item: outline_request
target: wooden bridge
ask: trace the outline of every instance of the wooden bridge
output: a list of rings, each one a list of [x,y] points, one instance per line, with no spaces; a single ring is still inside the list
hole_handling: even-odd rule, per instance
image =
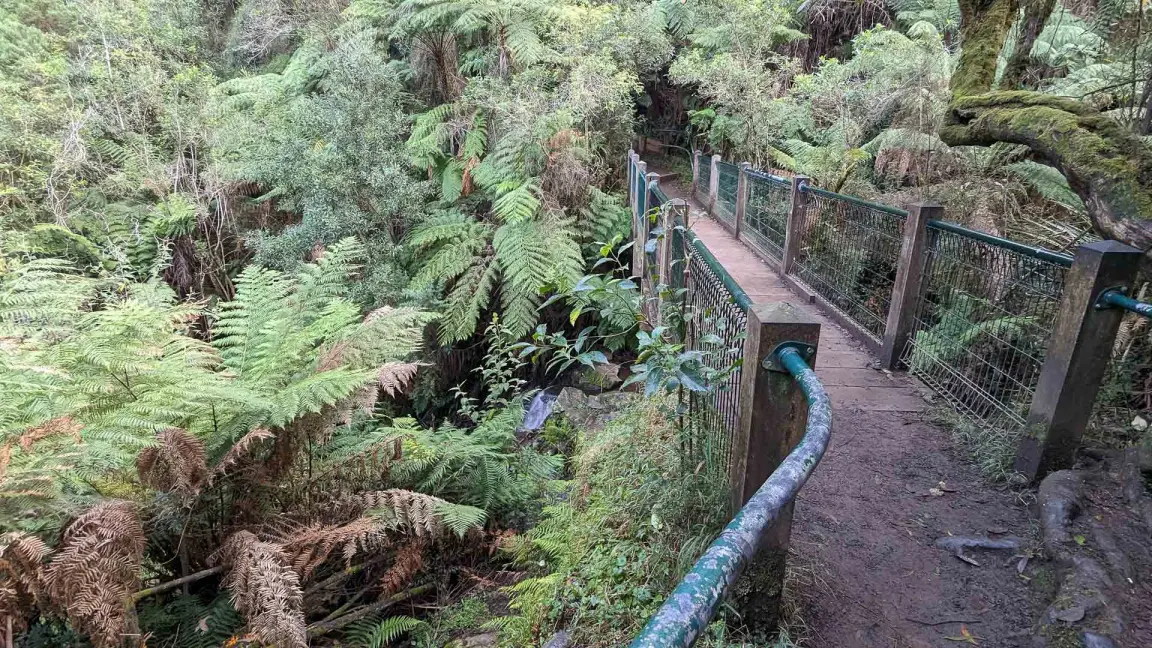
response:
[[[980,645],[1030,646],[1032,618],[1026,583],[1001,555],[962,558],[935,545],[941,537],[997,534],[1028,535],[1029,517],[1024,503],[1012,491],[993,488],[953,442],[949,431],[935,424],[932,392],[906,373],[885,371],[868,346],[840,325],[842,314],[832,318],[811,296],[792,289],[776,271],[710,215],[685,183],[666,181],[659,185],[668,198],[687,201],[689,226],[754,303],[789,302],[821,324],[816,370],[833,402],[834,435],[821,465],[798,496],[789,552],[789,581],[802,591],[804,623],[814,645],[842,648],[857,646],[916,647],[957,645],[947,637],[979,636]],[[649,164],[647,171],[664,176],[664,170]]]

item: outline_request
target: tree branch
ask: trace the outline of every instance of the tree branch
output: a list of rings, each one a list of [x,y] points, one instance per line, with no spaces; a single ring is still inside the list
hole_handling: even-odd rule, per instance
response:
[[[1003,89],[1015,89],[1020,83],[1029,61],[1032,48],[1043,29],[1055,6],[1055,0],[1024,0],[1024,18],[1019,31],[1013,51],[1012,57],[1007,64],[999,85]]]
[[[1152,250],[1152,149],[1117,122],[1072,99],[1024,91],[1011,91],[954,98],[951,107],[951,120],[941,130],[941,138],[951,146],[985,145],[1001,142],[1027,145],[1041,160],[1062,171],[1074,191],[1083,198],[1096,229],[1105,235],[1145,250]]]
[[[960,35],[962,46],[959,64],[951,79],[951,88],[955,97],[981,94],[992,89],[999,55],[1017,14],[1017,0],[959,0],[961,15]]]
[[[308,637],[313,638],[322,636],[368,616],[375,614],[395,604],[428,592],[434,589],[434,584],[427,583],[382,599],[369,605],[363,606],[347,614],[331,620],[314,623],[308,627]]]
[[[146,597],[161,593],[201,579],[221,573],[225,570],[223,566],[216,566],[149,588],[141,590],[131,595],[128,600],[128,605],[133,606],[140,600]]]

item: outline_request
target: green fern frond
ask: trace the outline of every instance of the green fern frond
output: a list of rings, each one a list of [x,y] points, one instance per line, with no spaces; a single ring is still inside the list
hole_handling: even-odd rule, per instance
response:
[[[372,620],[359,621],[349,627],[345,635],[350,645],[359,648],[382,648],[391,644],[405,635],[411,635],[426,631],[428,627],[426,622],[407,616],[393,616],[382,621]]]
[[[1044,197],[1063,206],[1073,212],[1079,214],[1086,214],[1087,210],[1080,196],[1073,191],[1069,185],[1066,178],[1055,168],[1029,160],[1023,160],[1004,166],[1004,170],[1024,182]]]
[[[463,274],[457,279],[453,288],[446,298],[443,313],[438,323],[438,336],[441,343],[447,345],[463,340],[475,334],[482,313],[488,306],[499,282],[500,272],[500,265],[489,256],[478,260]]]

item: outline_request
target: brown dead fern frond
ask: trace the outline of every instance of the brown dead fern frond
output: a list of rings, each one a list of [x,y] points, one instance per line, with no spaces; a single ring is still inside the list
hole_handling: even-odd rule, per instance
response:
[[[25,630],[31,610],[46,603],[44,589],[44,559],[51,553],[51,549],[38,537],[24,533],[9,533],[0,538],[0,617],[13,618],[15,631]]]
[[[84,426],[68,416],[62,416],[50,420],[38,426],[30,428],[21,435],[18,441],[22,449],[26,452],[37,442],[48,437],[67,435],[78,441],[80,440],[80,432]]]
[[[275,437],[274,433],[265,427],[257,427],[248,432],[233,445],[217,463],[209,478],[209,482],[227,474],[229,470],[238,465],[252,454],[261,441]]]
[[[307,644],[305,622],[302,607],[302,594],[297,573],[287,566],[287,559],[280,547],[274,544],[260,541],[253,533],[241,531],[231,535],[210,559],[210,563],[224,565],[228,570],[223,585],[231,591],[233,606],[245,617],[253,637],[264,644],[281,648],[304,648]]]
[[[11,444],[5,444],[0,447],[0,484],[3,484],[11,458],[11,451],[12,449]]]
[[[146,540],[135,504],[120,500],[109,500],[96,505],[69,525],[53,558],[45,570],[45,590],[52,603],[64,612],[74,627],[89,635],[93,644],[99,648],[121,646],[125,635],[135,633],[137,626],[134,613],[126,603],[139,586],[141,560]]]
[[[436,511],[437,507],[447,502],[439,498],[421,493],[399,489],[360,493],[345,501],[344,505],[357,509],[362,513],[378,518],[386,527],[412,537],[434,539],[441,537],[444,533],[444,526]]]
[[[353,557],[359,553],[379,550],[393,543],[387,533],[389,529],[378,520],[366,517],[360,517],[346,524],[336,525],[315,524],[304,528],[286,538],[282,545],[284,551],[295,571],[299,574],[302,581],[306,581],[338,548],[343,554],[346,566],[350,565]]]
[[[400,548],[392,566],[381,578],[380,582],[382,590],[382,596],[388,597],[402,590],[410,584],[423,565],[426,545],[424,541],[418,540],[409,543]]]
[[[377,380],[382,390],[390,397],[394,397],[407,393],[412,381],[422,363],[410,362],[393,362],[380,367],[377,372]]]
[[[183,497],[194,496],[205,482],[208,475],[204,445],[202,441],[187,431],[177,428],[169,428],[157,433],[157,445],[141,450],[136,461],[139,477],[142,483],[157,490],[174,493]]]

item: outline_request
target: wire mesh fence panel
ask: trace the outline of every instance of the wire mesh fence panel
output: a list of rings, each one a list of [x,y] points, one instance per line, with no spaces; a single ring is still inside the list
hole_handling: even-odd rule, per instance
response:
[[[911,372],[943,396],[962,413],[984,425],[1005,429],[1022,428],[1035,391],[1070,261],[1053,253],[1043,258],[1012,248],[1012,242],[1000,244],[958,232],[959,227],[928,223],[926,253],[913,333],[902,359]]]
[[[645,245],[646,270],[645,277],[649,282],[649,286],[653,293],[655,288],[666,280],[660,276],[660,262],[658,249],[660,245],[659,237],[667,234],[660,231],[662,221],[662,213],[669,201],[667,194],[656,184],[649,192],[648,211],[646,216],[648,236]]]
[[[698,168],[697,183],[695,189],[696,197],[703,202],[707,203],[711,178],[711,159],[703,155],[698,155]]]
[[[684,238],[684,252],[687,265],[686,287],[683,312],[686,349],[704,352],[703,363],[717,371],[729,371],[742,356],[747,325],[746,305],[739,303],[720,275],[726,271],[703,250],[703,245],[689,233]],[[740,423],[739,389],[741,372],[738,365],[709,392],[688,392],[688,433],[683,451],[689,467],[694,470],[701,465],[726,475],[730,469],[732,439]]]
[[[713,211],[714,215],[730,227],[735,227],[735,220],[737,196],[739,177],[739,166],[722,161],[717,163],[716,169],[718,177],[716,202]]]
[[[790,183],[782,179],[754,172],[749,172],[747,181],[748,193],[744,217],[741,228],[741,237],[763,254],[777,260],[782,260],[786,228],[790,210]]]
[[[801,242],[793,272],[799,279],[878,340],[883,336],[902,243],[904,212],[810,187],[804,191],[805,207],[800,227]]]

